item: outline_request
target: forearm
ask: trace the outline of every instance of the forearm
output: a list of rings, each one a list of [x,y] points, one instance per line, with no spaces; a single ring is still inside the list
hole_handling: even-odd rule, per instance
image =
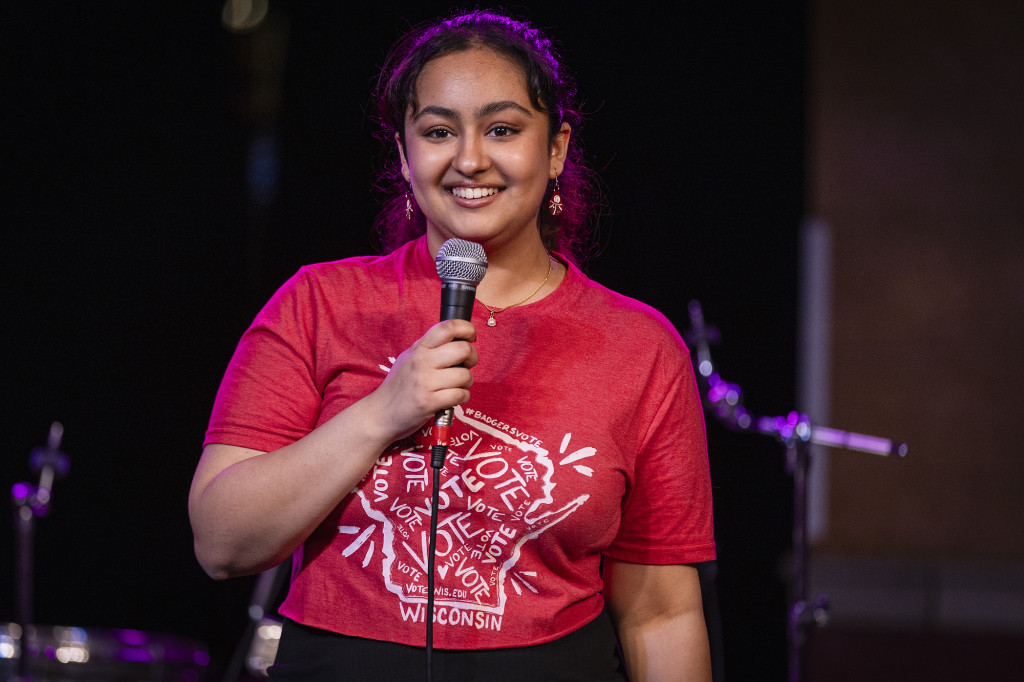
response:
[[[693,611],[645,623],[623,622],[619,628],[619,638],[630,679],[634,682],[705,682],[711,680],[710,656],[708,639],[702,613]]]
[[[226,445],[210,445],[205,449],[194,478],[188,501],[197,557],[206,572],[217,579],[252,573],[274,566],[296,549],[354,488],[390,444],[415,432],[440,409],[467,402],[472,379],[470,369],[478,359],[469,341],[475,340],[475,328],[465,320],[449,320],[436,324],[396,359],[380,386],[296,442],[269,454]]]
[[[691,565],[649,565],[628,563],[606,557],[603,573],[607,603],[616,628],[631,682],[709,682],[711,678],[710,649],[703,614],[701,589],[696,568]]]
[[[196,556],[206,572],[217,579],[258,572],[275,565],[289,556],[345,497],[371,468],[390,441],[386,434],[377,432],[370,407],[364,398],[295,443],[269,453],[261,453],[228,446],[211,445],[205,450],[190,491],[189,511],[194,533]]]

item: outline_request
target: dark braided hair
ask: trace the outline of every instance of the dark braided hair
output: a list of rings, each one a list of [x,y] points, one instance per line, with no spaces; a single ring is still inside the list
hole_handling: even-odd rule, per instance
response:
[[[522,68],[532,106],[548,115],[550,143],[566,121],[575,131],[582,121],[577,109],[575,84],[560,62],[550,40],[539,30],[522,21],[488,11],[475,11],[415,29],[398,42],[390,53],[381,72],[375,94],[378,108],[379,134],[388,154],[388,161],[377,186],[390,195],[375,222],[383,250],[389,252],[426,231],[425,216],[417,209],[410,220],[405,217],[407,184],[403,177],[394,141],[396,132],[403,146],[406,114],[409,109],[416,110],[415,88],[420,74],[429,62],[445,55],[477,48],[491,49]],[[564,208],[559,216],[552,216],[544,205],[539,212],[539,227],[542,240],[548,250],[557,251],[576,264],[580,264],[588,254],[594,190],[591,171],[585,166],[575,134],[558,180]]]

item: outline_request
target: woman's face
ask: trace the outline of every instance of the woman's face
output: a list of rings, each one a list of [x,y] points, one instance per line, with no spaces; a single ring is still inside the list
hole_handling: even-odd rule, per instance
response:
[[[567,123],[551,142],[548,137],[548,114],[532,107],[522,71],[506,58],[489,49],[475,49],[445,55],[426,64],[416,82],[417,111],[407,111],[402,169],[426,218],[428,239],[435,250],[448,238],[457,237],[482,243],[490,254],[506,248],[535,248],[539,244],[538,213],[549,180],[562,171],[570,132]]]

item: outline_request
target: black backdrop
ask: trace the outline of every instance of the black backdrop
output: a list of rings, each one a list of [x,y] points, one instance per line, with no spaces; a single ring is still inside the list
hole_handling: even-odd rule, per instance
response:
[[[301,264],[365,253],[373,249],[370,222],[377,207],[371,176],[379,152],[366,116],[375,67],[405,25],[446,13],[446,6],[428,3],[348,4],[309,1],[274,4],[283,26],[281,99],[269,130],[279,155],[278,188],[257,207],[247,194],[247,155],[259,130],[250,59],[268,60],[259,33],[239,37],[222,29],[218,3],[4,3],[2,17],[3,91],[2,321],[2,487],[30,478],[28,452],[44,442],[51,420],[63,421],[72,470],[56,487],[52,514],[38,525],[35,579],[36,621],[87,627],[125,627],[187,635],[209,643],[217,665],[229,654],[240,635],[253,578],[217,583],[205,577],[193,558],[185,502],[213,395],[237,338],[270,293]],[[687,300],[698,298],[724,337],[714,356],[725,377],[743,385],[751,410],[774,414],[791,409],[794,400],[797,234],[803,211],[803,147],[806,8],[793,0],[781,3],[678,3],[668,10],[639,3],[572,3],[505,6],[553,30],[585,96],[588,121],[579,136],[604,183],[608,206],[589,273],[601,283],[657,306],[684,331]],[[784,560],[790,524],[790,490],[778,445],[709,424],[726,671],[731,679],[782,679],[785,666]],[[14,619],[13,534],[7,522],[0,525],[0,621]]]

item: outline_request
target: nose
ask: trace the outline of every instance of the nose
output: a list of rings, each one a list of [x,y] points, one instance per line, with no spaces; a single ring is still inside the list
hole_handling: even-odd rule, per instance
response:
[[[460,138],[453,163],[453,167],[460,173],[466,176],[471,176],[487,169],[490,163],[484,141],[475,135],[465,135]]]

